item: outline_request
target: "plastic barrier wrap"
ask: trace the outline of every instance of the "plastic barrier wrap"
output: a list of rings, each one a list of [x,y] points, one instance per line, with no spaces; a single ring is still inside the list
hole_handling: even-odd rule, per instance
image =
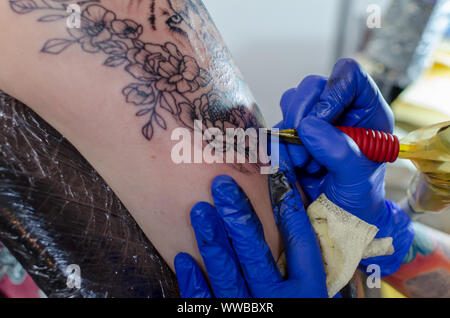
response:
[[[68,141],[26,106],[0,91],[0,240],[20,262],[48,297],[178,297],[178,288],[174,275],[119,200],[96,172]]]

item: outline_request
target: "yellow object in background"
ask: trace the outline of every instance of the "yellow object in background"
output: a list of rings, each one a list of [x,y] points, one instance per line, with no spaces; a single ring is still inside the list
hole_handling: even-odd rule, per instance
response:
[[[422,174],[420,179],[412,183],[412,187],[408,191],[408,197],[410,206],[417,212],[438,212],[450,211],[450,121],[414,131],[400,141],[404,149],[400,154],[400,158],[410,159]]]
[[[408,298],[406,297],[391,286],[388,284],[384,282],[382,282],[381,285],[381,297],[384,298]]]
[[[443,43],[433,56],[434,60],[433,66],[424,73],[416,82],[406,89],[392,105],[394,113],[398,122],[405,123],[417,127],[424,127],[432,125],[436,123],[450,120],[450,43]]]

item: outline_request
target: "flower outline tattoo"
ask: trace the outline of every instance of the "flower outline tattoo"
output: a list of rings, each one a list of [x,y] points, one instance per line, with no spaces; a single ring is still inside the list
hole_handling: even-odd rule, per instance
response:
[[[188,128],[194,129],[194,121],[198,120],[204,123],[204,129],[216,127],[224,132],[227,127],[254,128],[260,127],[257,117],[242,105],[234,105],[224,92],[219,91],[212,82],[212,77],[206,69],[201,67],[194,57],[182,53],[175,43],[168,41],[162,44],[141,41],[144,26],[130,19],[119,19],[117,14],[101,5],[99,0],[72,1],[68,0],[9,0],[11,9],[18,14],[27,14],[33,11],[46,12],[37,21],[48,23],[68,18],[67,5],[75,3],[81,6],[81,28],[67,28],[68,37],[50,39],[42,46],[41,53],[58,55],[73,45],[78,45],[85,53],[106,55],[103,65],[110,67],[123,67],[133,81],[121,90],[125,101],[137,108],[135,115],[146,120],[141,129],[143,137],[152,141],[156,128],[166,130],[168,126],[163,113],[169,113],[179,123]]]

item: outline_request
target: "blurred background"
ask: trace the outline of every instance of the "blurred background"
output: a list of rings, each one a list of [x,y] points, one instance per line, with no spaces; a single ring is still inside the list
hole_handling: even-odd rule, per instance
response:
[[[304,77],[311,74],[328,75],[337,59],[341,57],[355,56],[367,33],[366,21],[370,15],[367,11],[370,5],[377,4],[381,9],[381,20],[383,16],[383,12],[389,5],[390,0],[317,0],[313,1],[295,0],[280,0],[275,2],[271,0],[203,0],[206,6],[244,76],[251,88],[265,116],[268,125],[272,126],[281,120],[281,112],[279,108],[279,101],[284,91],[297,86]]]

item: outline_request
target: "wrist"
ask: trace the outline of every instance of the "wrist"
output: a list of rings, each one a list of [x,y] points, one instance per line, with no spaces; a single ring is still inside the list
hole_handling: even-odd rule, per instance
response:
[[[375,257],[362,260],[360,266],[364,268],[371,264],[376,264],[380,266],[382,277],[391,275],[399,269],[405,256],[408,252],[412,243],[414,236],[414,232],[410,218],[397,204],[386,200],[385,203],[385,209],[379,216],[374,224],[379,230],[375,238],[393,237],[394,254],[386,256]]]

